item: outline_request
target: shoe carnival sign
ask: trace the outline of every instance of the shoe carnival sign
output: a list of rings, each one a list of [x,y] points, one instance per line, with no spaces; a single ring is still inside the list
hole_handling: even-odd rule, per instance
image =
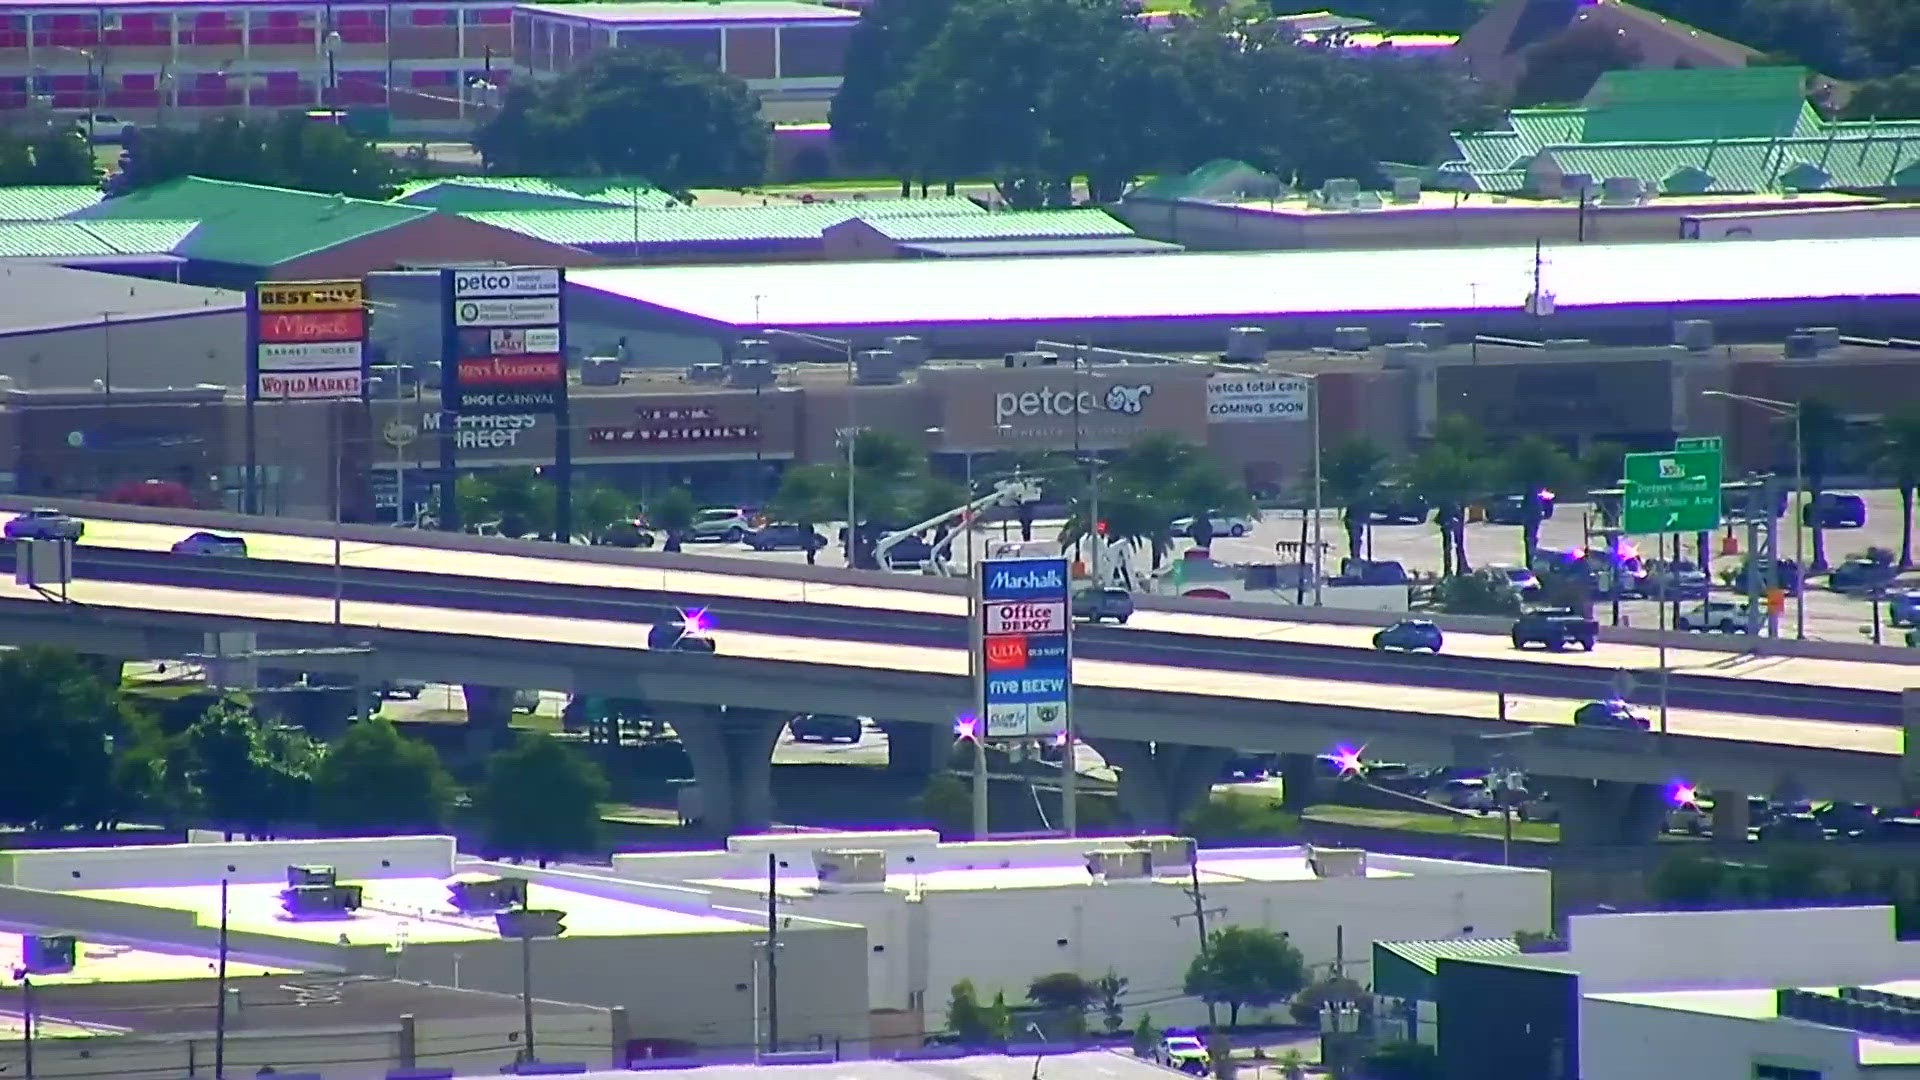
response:
[[[463,416],[495,414],[560,414],[566,411],[567,378],[563,308],[564,270],[550,267],[509,267],[442,271],[443,341],[443,401],[449,410]]]
[[[987,739],[1025,739],[1055,735],[1067,729],[1071,697],[1071,600],[1068,562],[1060,557],[989,559],[981,563],[975,581],[973,636],[976,701]]]
[[[350,399],[364,397],[367,381],[365,297],[362,283],[357,280],[267,283],[253,288],[248,297],[248,397],[249,401]]]

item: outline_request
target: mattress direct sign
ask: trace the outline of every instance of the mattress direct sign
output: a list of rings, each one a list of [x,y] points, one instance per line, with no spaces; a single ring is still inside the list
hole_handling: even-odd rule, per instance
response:
[[[1070,576],[1065,558],[992,559],[983,563],[978,585],[979,654],[975,662],[986,738],[1017,739],[1055,735],[1066,729],[1070,705],[1071,663]]]
[[[366,389],[365,298],[362,283],[356,280],[272,283],[259,286],[251,293],[248,327],[250,336],[248,393],[251,400],[323,399],[362,398]]]
[[[460,414],[553,413],[562,409],[567,384],[560,294],[565,284],[562,270],[546,267],[444,271],[448,355],[442,367],[451,385],[450,404]]]

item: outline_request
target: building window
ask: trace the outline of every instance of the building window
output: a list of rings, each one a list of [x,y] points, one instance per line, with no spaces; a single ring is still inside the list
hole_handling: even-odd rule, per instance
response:
[[[1753,1080],[1823,1080],[1823,1074],[1818,1070],[1771,1064],[1755,1063],[1753,1073]]]

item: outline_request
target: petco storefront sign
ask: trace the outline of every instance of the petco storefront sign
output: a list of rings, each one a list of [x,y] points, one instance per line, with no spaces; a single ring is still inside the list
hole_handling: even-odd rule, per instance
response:
[[[1096,391],[1089,389],[1048,388],[1026,391],[1000,391],[995,396],[995,424],[1005,424],[1017,419],[1039,419],[1070,418],[1103,412],[1129,416],[1142,415],[1155,388],[1151,384],[1114,382]]]

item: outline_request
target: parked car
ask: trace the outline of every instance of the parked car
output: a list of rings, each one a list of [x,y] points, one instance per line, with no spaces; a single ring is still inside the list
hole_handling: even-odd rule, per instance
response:
[[[1872,839],[1884,842],[1920,842],[1920,817],[1912,816],[1895,816],[1882,819]]]
[[[1553,800],[1550,792],[1542,792],[1517,805],[1516,814],[1521,821],[1530,822],[1550,823],[1559,821],[1559,807]]]
[[[602,543],[609,546],[646,549],[654,547],[658,539],[642,519],[629,519],[609,524],[601,535]]]
[[[1164,1036],[1155,1049],[1153,1057],[1156,1062],[1164,1066],[1204,1075],[1210,1070],[1210,1058],[1204,1042],[1198,1036],[1182,1034]]]
[[[1748,631],[1750,605],[1745,601],[1709,600],[1683,611],[1676,617],[1676,628],[1683,631],[1696,632],[1743,633]]]
[[[1816,499],[1802,506],[1802,524],[1811,527],[1816,526],[1827,529],[1859,528],[1864,526],[1867,520],[1867,511],[1864,499],[1858,494],[1842,492],[1824,492]]]
[[[683,618],[658,621],[649,628],[647,646],[650,650],[663,651],[681,651],[711,653],[715,652],[716,646],[714,641],[702,627]]]
[[[1272,755],[1246,752],[1235,752],[1223,763],[1219,777],[1220,782],[1258,781],[1264,779],[1274,771],[1275,763]]]
[[[1536,643],[1557,652],[1570,644],[1577,643],[1590,652],[1595,648],[1598,632],[1598,622],[1566,608],[1542,608],[1522,614],[1512,625],[1510,633],[1512,644],[1517,649]]]
[[[1503,575],[1511,586],[1525,599],[1533,599],[1538,597],[1541,591],[1541,583],[1535,572],[1528,568],[1508,565],[1496,565],[1488,568]]]
[[[1216,511],[1209,511],[1206,517],[1210,524],[1213,536],[1242,537],[1254,530],[1257,523],[1254,519],[1235,515],[1223,515]],[[1197,518],[1184,517],[1174,521],[1171,526],[1175,535],[1192,537]]]
[[[1432,512],[1430,504],[1420,495],[1400,485],[1391,483],[1381,485],[1367,504],[1369,522],[1391,524],[1424,524]]]
[[[197,531],[171,545],[170,551],[175,554],[216,556],[246,558],[247,546],[244,538],[203,531]]]
[[[1899,627],[1920,626],[1920,590],[1910,590],[1889,595],[1887,599],[1887,619],[1892,626]]]
[[[1374,634],[1372,640],[1374,649],[1385,650],[1413,651],[1424,649],[1436,654],[1442,649],[1444,637],[1440,628],[1430,620],[1409,619],[1397,621]]]
[[[1492,497],[1485,505],[1486,521],[1491,524],[1508,525],[1525,525],[1527,496],[1517,494]],[[1541,520],[1551,519],[1554,512],[1555,499],[1551,493],[1544,493],[1539,501]]]
[[[1758,839],[1762,841],[1799,842],[1820,842],[1826,839],[1827,835],[1819,820],[1814,814],[1805,812],[1779,814],[1757,828]]]
[[[737,543],[744,539],[752,527],[744,510],[734,507],[714,507],[698,510],[688,534],[690,540],[716,542]]]
[[[856,745],[863,735],[863,725],[859,717],[833,714],[799,714],[790,720],[788,729],[794,741],[843,742]]]
[[[1868,558],[1847,559],[1829,573],[1827,584],[1831,591],[1845,593],[1867,593],[1884,587],[1897,576],[1898,570],[1888,563]]]
[[[542,699],[540,690],[519,689],[514,691],[511,707],[513,711],[531,714],[537,711]]]
[[[418,700],[428,685],[424,682],[415,680],[389,680],[380,685],[379,694],[384,699]]]
[[[9,540],[30,539],[50,539],[78,541],[84,533],[84,524],[61,511],[48,508],[34,508],[15,516],[7,521],[4,527],[4,537]]]
[[[1667,810],[1663,831],[1692,836],[1703,836],[1710,830],[1712,819],[1711,803],[1695,800],[1673,804]]]
[[[1403,585],[1412,583],[1412,579],[1402,563],[1392,560],[1373,560],[1346,558],[1342,560],[1338,581],[1345,584],[1366,585]]]
[[[1072,597],[1072,614],[1074,618],[1096,623],[1109,619],[1122,624],[1127,622],[1134,610],[1134,602],[1131,594],[1125,589],[1088,587],[1077,592]]]
[[[1484,778],[1450,778],[1428,789],[1424,797],[1429,801],[1460,810],[1486,810],[1495,807],[1495,799]]]
[[[1669,600],[1706,599],[1710,592],[1711,582],[1709,575],[1690,562],[1650,562],[1647,567],[1648,585],[1655,597],[1662,597]]]
[[[1802,585],[1802,575],[1798,563],[1792,559],[1778,559],[1777,564],[1778,585],[1789,594],[1796,594]],[[1761,573],[1756,563],[1750,559],[1742,563],[1734,578],[1734,589],[1743,592],[1749,591],[1749,579],[1756,574]],[[1763,573],[1760,581],[1753,583],[1756,589],[1764,592],[1767,584]]]
[[[1830,802],[1813,809],[1813,815],[1828,834],[1840,839],[1858,840],[1871,838],[1879,829],[1881,816],[1874,806],[1860,802]]]
[[[1651,729],[1652,725],[1649,719],[1636,713],[1622,700],[1589,702],[1576,710],[1573,718],[1575,726],[1645,731]]]
[[[795,523],[771,523],[747,533],[744,539],[748,546],[757,551],[792,550],[822,550],[829,543],[824,535]]]
[[[932,557],[932,548],[928,541],[919,536],[908,536],[897,543],[887,552],[886,560],[889,567],[893,569],[914,569],[924,566]]]

